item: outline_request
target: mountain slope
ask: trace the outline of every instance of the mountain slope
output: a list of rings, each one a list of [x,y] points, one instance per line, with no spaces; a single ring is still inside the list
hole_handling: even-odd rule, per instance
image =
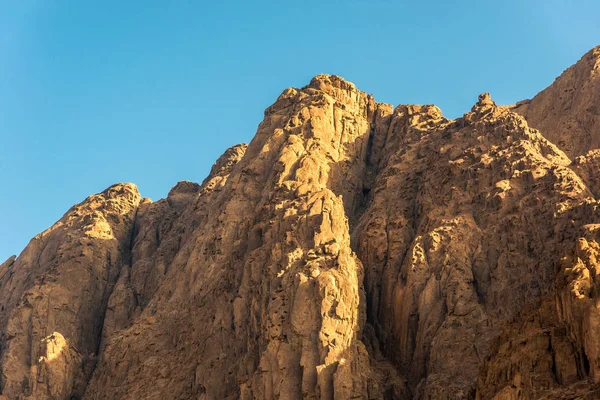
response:
[[[448,121],[434,105],[386,105],[337,76],[318,75],[303,89],[287,89],[267,111],[252,142],[226,150],[202,185],[180,181],[162,201],[142,199],[134,185],[118,184],[72,208],[57,224],[34,239],[19,257],[0,265],[0,391],[7,398],[154,399],[292,399],[517,398],[593,396],[600,380],[596,275],[599,170],[595,151],[573,161],[511,107],[498,106],[485,93],[464,117]],[[529,115],[521,104],[515,109],[529,118],[538,109],[534,98]]]
[[[532,100],[519,103],[514,110],[525,117],[530,125],[542,131],[547,138],[558,146],[571,158],[583,155],[593,149],[600,148],[600,83],[600,46],[597,46],[584,55],[577,63],[569,68],[556,79],[554,83],[535,96]]]

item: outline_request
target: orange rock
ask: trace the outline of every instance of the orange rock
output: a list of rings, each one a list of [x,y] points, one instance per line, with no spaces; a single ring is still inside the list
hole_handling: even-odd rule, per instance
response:
[[[583,97],[592,105],[600,100],[596,86],[595,49],[531,102],[506,107],[496,105],[489,94],[482,94],[470,112],[455,120],[447,120],[435,105],[383,105],[338,76],[318,75],[303,89],[286,89],[268,110],[251,143],[226,150],[203,183],[179,182],[162,201],[143,200],[132,184],[118,184],[76,205],[50,229],[34,238],[21,255],[0,264],[0,398],[165,399],[350,399],[507,399],[595,397],[600,386],[600,332],[598,206],[596,196],[600,187],[594,140],[578,139],[594,136],[594,108],[560,108],[560,89],[568,80],[580,85],[568,94],[576,105]],[[562,118],[587,121],[570,145],[560,142]],[[560,110],[547,126],[538,116],[550,109]],[[561,149],[572,155],[585,154],[571,161]]]

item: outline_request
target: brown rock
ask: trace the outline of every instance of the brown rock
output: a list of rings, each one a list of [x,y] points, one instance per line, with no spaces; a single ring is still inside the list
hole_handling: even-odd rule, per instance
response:
[[[179,182],[162,201],[142,199],[133,185],[118,184],[72,208],[56,225],[32,240],[22,254],[0,265],[0,393],[4,398],[67,399],[238,399],[467,399],[594,398],[600,392],[600,333],[598,203],[595,197],[600,189],[597,151],[587,152],[595,141],[574,141],[572,148],[559,143],[571,154],[584,154],[573,161],[543,135],[550,126],[538,125],[538,110],[557,106],[556,89],[570,79],[582,84],[569,94],[572,105],[599,100],[589,89],[596,83],[593,62],[597,48],[530,103],[499,107],[486,92],[463,118],[448,121],[435,105],[383,105],[340,77],[319,74],[306,87],[286,89],[268,110],[251,144],[232,147],[218,159],[204,183]],[[595,129],[591,111],[577,106],[561,108],[559,117],[580,118],[581,133]],[[565,137],[554,129],[547,137]],[[513,110],[526,115],[539,131]]]
[[[303,90],[287,90],[270,109],[242,160],[233,168],[222,188],[210,201],[210,211],[189,241],[183,243],[150,304],[132,326],[119,333],[107,348],[87,391],[88,398],[122,397],[159,398],[168,393],[174,398],[189,398],[203,395],[207,398],[348,398],[391,390],[399,395],[405,390],[403,382],[384,383],[383,372],[371,371],[368,353],[360,339],[365,316],[362,295],[362,265],[350,248],[350,238],[345,208],[352,210],[360,208],[371,124],[377,125],[381,112],[372,99],[338,77],[318,76]],[[158,377],[151,385],[144,384],[147,375]],[[153,343],[151,354],[147,352],[148,343]]]
[[[51,228],[35,237],[17,259],[3,264],[0,268],[0,371],[2,394],[10,399],[29,396],[36,399],[69,399],[73,396],[82,396],[95,365],[104,316],[110,292],[118,278],[122,265],[128,262],[132,223],[140,198],[136,186],[129,184],[118,184],[97,195],[90,196],[83,202],[75,206]]]
[[[527,120],[529,125],[542,131],[546,137],[564,151],[569,157],[574,158],[584,154],[593,149],[600,148],[600,83],[600,45],[585,54],[580,61],[566,70],[554,83],[534,97],[531,101],[525,101],[517,104],[514,111],[524,116]]]

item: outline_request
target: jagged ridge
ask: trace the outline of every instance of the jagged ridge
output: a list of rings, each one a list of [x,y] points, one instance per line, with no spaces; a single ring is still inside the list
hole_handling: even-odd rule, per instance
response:
[[[597,167],[592,155],[572,161],[513,110],[535,116],[536,100],[513,107],[499,107],[485,94],[463,118],[447,120],[436,106],[383,105],[338,76],[318,75],[303,89],[287,89],[267,111],[252,143],[229,149],[217,162],[202,185],[181,181],[158,203],[140,197],[133,185],[116,185],[74,207],[55,226],[34,239],[21,255],[0,265],[0,362],[2,395],[12,399],[24,395],[39,398],[375,398],[529,398],[594,392],[598,376],[595,311],[596,213]],[[512,351],[517,342],[529,350]]]

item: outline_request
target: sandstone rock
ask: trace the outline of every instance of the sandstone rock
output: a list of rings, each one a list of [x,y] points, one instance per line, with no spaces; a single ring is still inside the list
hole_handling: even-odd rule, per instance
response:
[[[582,156],[576,157],[573,161],[571,167],[587,185],[596,198],[600,197],[600,150],[592,150]]]
[[[371,371],[368,353],[360,339],[365,316],[362,295],[362,265],[352,251],[345,207],[352,210],[360,208],[371,124],[377,125],[381,113],[372,99],[338,77],[318,76],[304,89],[286,91],[270,109],[243,158],[232,170],[220,193],[211,199],[210,212],[189,241],[183,244],[153,299],[132,327],[120,332],[108,347],[85,394],[90,398],[120,397],[159,398],[168,393],[174,398],[204,397],[209,398],[351,398],[372,393],[376,398],[389,388],[401,395],[406,389],[400,384],[386,385],[379,371]],[[159,377],[150,385],[143,384],[147,374]],[[151,357],[144,357],[148,343],[153,343]]]
[[[35,237],[17,258],[2,265],[0,270],[0,385],[3,395],[10,399],[30,396],[36,399],[69,399],[73,396],[81,397],[95,366],[108,298],[123,266],[129,259],[129,249],[133,220],[140,198],[136,186],[129,184],[113,185],[101,194],[91,196],[71,209],[51,228]]]
[[[482,363],[505,320],[521,310],[522,306],[550,291],[556,254],[547,252],[546,246],[558,248],[571,230],[572,215],[566,212],[571,203],[582,203],[591,194],[575,173],[568,168],[569,159],[538,132],[529,128],[523,118],[503,108],[496,107],[488,95],[482,95],[470,113],[455,121],[446,121],[428,107],[413,109],[407,113],[401,106],[395,110],[388,136],[392,155],[381,165],[367,210],[352,234],[358,256],[366,267],[365,280],[368,322],[374,325],[386,355],[409,381],[417,398],[468,398],[474,394],[474,383]],[[551,202],[555,210],[547,208]]]
[[[0,398],[71,399],[276,399],[464,399],[595,398],[600,392],[599,208],[598,151],[593,140],[581,139],[595,128],[594,109],[581,109],[580,102],[595,104],[597,48],[532,101],[506,107],[498,106],[486,92],[464,117],[448,121],[435,105],[386,105],[337,76],[318,75],[306,87],[286,89],[268,109],[251,144],[231,147],[218,159],[204,183],[178,182],[163,200],[142,199],[132,184],[118,184],[74,207],[50,229],[34,238],[20,256],[0,264]],[[566,134],[537,118],[548,107],[558,110],[557,117],[584,120],[572,145],[559,140]],[[570,92],[572,108],[557,108],[557,90],[568,81],[577,82],[578,89]],[[560,148],[577,157],[572,162]]]
[[[525,101],[517,104],[514,110],[525,117],[530,125],[542,131],[547,138],[561,148],[568,156],[573,158],[582,155],[593,149],[600,148],[600,95],[600,46],[597,46],[584,55],[581,60],[567,70],[550,86],[538,94],[530,101]]]

